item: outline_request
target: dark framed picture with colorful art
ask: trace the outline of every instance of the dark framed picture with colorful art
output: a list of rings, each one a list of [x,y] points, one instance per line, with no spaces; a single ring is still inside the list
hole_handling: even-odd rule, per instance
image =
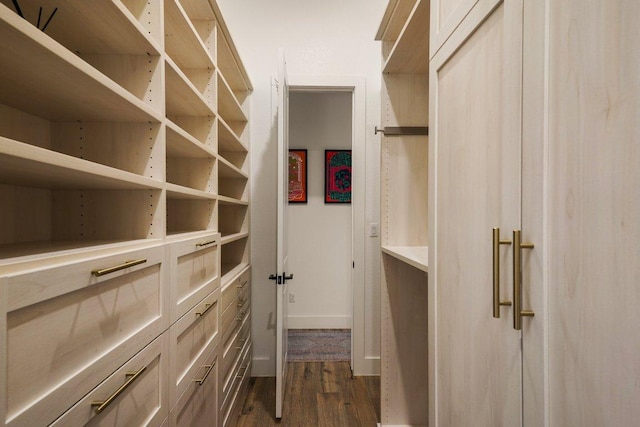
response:
[[[352,183],[352,150],[325,150],[325,203],[351,203]]]
[[[307,203],[307,149],[289,149],[288,172],[288,199],[289,203]]]

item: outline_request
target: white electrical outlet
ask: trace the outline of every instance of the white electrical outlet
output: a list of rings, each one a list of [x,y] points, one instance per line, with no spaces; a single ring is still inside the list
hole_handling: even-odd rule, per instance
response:
[[[295,293],[290,292],[289,295],[289,303],[294,303],[296,302]]]
[[[369,236],[372,237],[378,237],[379,233],[379,224],[377,223],[369,223]]]

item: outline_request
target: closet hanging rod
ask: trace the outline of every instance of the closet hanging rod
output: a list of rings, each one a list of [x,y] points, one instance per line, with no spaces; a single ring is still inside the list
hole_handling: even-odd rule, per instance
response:
[[[381,129],[376,126],[375,129],[375,134],[381,133],[387,136],[413,136],[428,135],[429,128],[427,127],[410,126],[392,127],[384,127]]]

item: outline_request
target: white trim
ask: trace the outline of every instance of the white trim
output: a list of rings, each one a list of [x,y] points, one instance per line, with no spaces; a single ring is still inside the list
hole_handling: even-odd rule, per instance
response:
[[[352,273],[352,358],[351,367],[354,375],[379,375],[379,362],[371,363],[365,354],[365,247],[366,233],[365,223],[366,143],[366,81],[365,77],[347,76],[289,76],[288,80],[290,91],[344,91],[353,93],[353,128],[352,141],[354,190],[352,196],[352,244],[354,267]]]
[[[273,373],[274,363],[273,359],[267,356],[259,357],[254,355],[253,360],[252,358],[251,375],[253,377],[274,377]]]
[[[290,329],[351,329],[352,323],[352,317],[347,315],[289,315],[288,320],[288,328]]]

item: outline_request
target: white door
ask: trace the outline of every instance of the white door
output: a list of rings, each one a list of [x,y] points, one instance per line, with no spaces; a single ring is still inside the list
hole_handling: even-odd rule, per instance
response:
[[[287,318],[288,291],[287,280],[293,279],[293,275],[288,272],[288,153],[289,146],[288,137],[288,107],[289,95],[284,54],[281,50],[280,55],[278,78],[278,152],[277,167],[278,171],[277,200],[277,257],[275,278],[277,289],[277,300],[276,361],[276,418],[281,418],[284,399],[286,374],[288,345],[287,338],[288,333]]]

